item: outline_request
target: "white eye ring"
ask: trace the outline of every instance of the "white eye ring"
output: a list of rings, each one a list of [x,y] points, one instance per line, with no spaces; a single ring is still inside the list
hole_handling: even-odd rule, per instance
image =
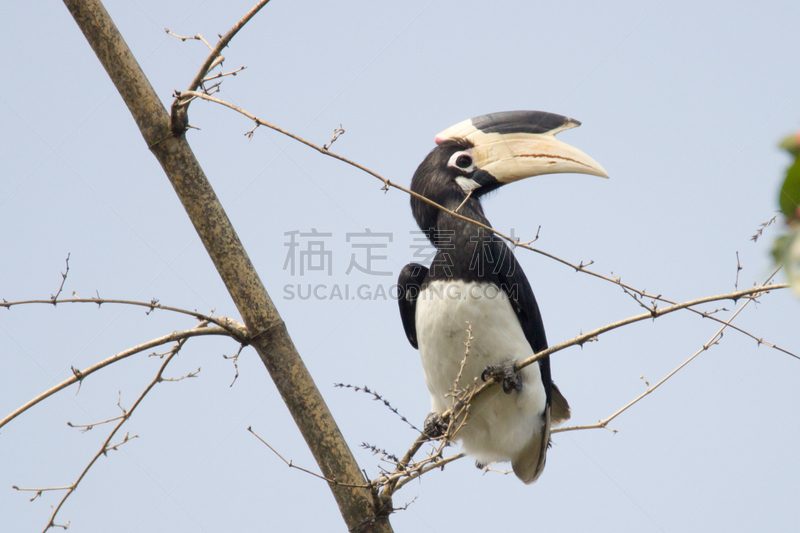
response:
[[[448,167],[456,168],[462,171],[469,172],[473,171],[475,168],[471,149],[464,150],[454,153],[450,158],[448,162]]]

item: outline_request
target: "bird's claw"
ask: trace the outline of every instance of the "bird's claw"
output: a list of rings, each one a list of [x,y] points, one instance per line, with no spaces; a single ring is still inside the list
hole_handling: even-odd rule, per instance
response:
[[[448,425],[441,417],[439,413],[431,412],[426,418],[424,422],[423,431],[426,436],[430,438],[437,438],[444,434],[448,430]]]
[[[503,390],[506,394],[510,394],[514,390],[521,391],[523,387],[522,377],[516,370],[516,364],[514,360],[497,365],[490,365],[485,368],[481,375],[481,379],[485,382],[489,376],[502,383]]]

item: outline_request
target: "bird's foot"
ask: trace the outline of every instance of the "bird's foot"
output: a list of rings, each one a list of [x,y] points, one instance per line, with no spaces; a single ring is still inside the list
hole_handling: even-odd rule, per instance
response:
[[[516,371],[516,361],[510,360],[498,365],[490,365],[485,368],[481,375],[481,379],[485,382],[490,377],[502,383],[503,390],[506,394],[510,394],[514,390],[521,391],[523,386],[522,378],[519,372]]]
[[[430,438],[437,438],[443,435],[448,430],[448,425],[441,417],[439,413],[431,412],[425,419],[423,428],[425,435]]]
[[[482,463],[478,461],[476,461],[475,464],[476,468],[482,470],[486,468],[487,464]]]

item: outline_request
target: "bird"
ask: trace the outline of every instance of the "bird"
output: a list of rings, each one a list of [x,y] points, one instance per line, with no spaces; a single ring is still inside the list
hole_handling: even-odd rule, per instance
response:
[[[532,176],[559,173],[579,173],[609,178],[603,167],[583,152],[555,138],[556,133],[579,126],[581,122],[565,116],[539,111],[507,111],[483,115],[457,123],[435,136],[436,145],[417,168],[411,182],[411,191],[470,220],[458,218],[412,194],[410,201],[414,220],[436,249],[430,268],[415,262],[402,268],[397,285],[400,313],[407,339],[420,353],[425,381],[431,396],[431,412],[425,420],[424,431],[428,437],[441,436],[448,427],[440,415],[452,405],[455,380],[470,384],[475,378],[494,379],[502,384],[474,398],[465,420],[458,420],[459,429],[454,438],[480,469],[495,462],[511,462],[515,475],[527,485],[536,481],[544,469],[551,427],[568,420],[571,414],[569,404],[552,380],[549,356],[518,370],[517,363],[547,348],[544,324],[531,285],[511,250],[500,237],[473,222],[492,228],[480,203],[485,195],[507,184]],[[468,354],[464,345],[468,334],[470,338]]]

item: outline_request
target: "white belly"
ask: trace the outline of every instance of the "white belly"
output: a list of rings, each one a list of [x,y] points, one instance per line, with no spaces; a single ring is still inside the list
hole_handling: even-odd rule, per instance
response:
[[[426,382],[431,395],[432,411],[440,413],[453,406],[453,398],[445,396],[452,390],[464,356],[468,325],[471,325],[473,338],[460,383],[462,387],[473,382],[474,377],[479,376],[487,365],[495,365],[511,360],[519,361],[534,355],[506,295],[494,286],[483,283],[448,281],[434,281],[419,294],[416,306],[416,331]],[[546,400],[538,364],[533,364],[522,370],[523,391],[506,394],[497,386],[478,397],[471,408],[467,423],[457,435],[465,452],[473,456],[480,462],[507,461],[518,456],[524,446],[538,433],[542,432],[542,417]]]

